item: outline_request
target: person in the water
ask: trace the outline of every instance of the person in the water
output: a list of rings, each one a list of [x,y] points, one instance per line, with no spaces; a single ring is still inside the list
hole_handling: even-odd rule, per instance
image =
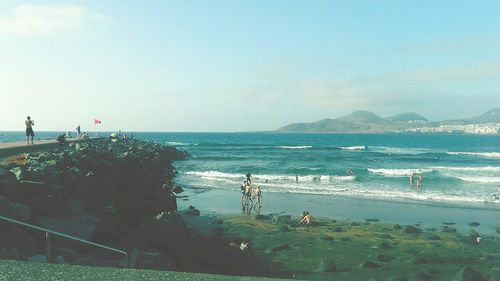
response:
[[[255,191],[255,195],[256,201],[253,205],[254,210],[256,206],[258,203],[260,209],[261,207],[261,201],[262,195],[262,191],[260,186],[257,186],[257,187]]]

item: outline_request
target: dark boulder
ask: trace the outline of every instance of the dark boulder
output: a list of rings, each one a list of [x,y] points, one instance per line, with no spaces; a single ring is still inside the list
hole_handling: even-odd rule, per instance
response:
[[[337,268],[336,264],[332,261],[328,260],[321,260],[318,264],[317,268],[313,271],[316,272],[337,272]]]
[[[366,261],[361,264],[362,269],[363,268],[368,268],[372,269],[381,267],[381,265],[377,263],[370,261]]]
[[[411,226],[407,226],[404,228],[404,232],[410,234],[419,234],[423,231],[421,229],[410,225]]]

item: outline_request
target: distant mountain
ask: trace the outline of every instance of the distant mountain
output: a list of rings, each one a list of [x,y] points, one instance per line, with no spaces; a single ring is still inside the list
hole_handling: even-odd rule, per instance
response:
[[[408,113],[403,113],[388,117],[383,118],[370,111],[356,111],[349,115],[340,117],[333,119],[325,119],[309,123],[292,123],[278,129],[277,131],[286,132],[326,132],[349,133],[369,133],[392,132],[402,132],[416,128],[427,127],[438,127],[443,124],[458,123],[474,124],[495,123],[500,123],[500,107],[489,111],[479,116],[466,119],[456,120],[451,120],[439,122],[431,122],[420,114],[414,112]]]
[[[278,131],[297,132],[378,132],[383,130],[390,123],[374,113],[367,111],[356,111],[350,115],[341,117],[334,119],[325,119],[310,123],[293,123],[278,129]]]
[[[385,120],[374,113],[369,111],[355,111],[350,115],[342,117],[337,118],[336,120],[348,122],[365,123],[372,123],[376,124],[379,123],[383,123],[386,121]]]
[[[389,121],[396,122],[401,122],[420,121],[428,121],[428,119],[427,119],[421,115],[414,112],[409,112],[411,113],[403,113],[388,117],[384,118]]]
[[[500,108],[497,108],[490,110],[483,114],[482,115],[466,119],[465,120],[466,122],[471,123],[477,124],[480,123],[500,123]]]

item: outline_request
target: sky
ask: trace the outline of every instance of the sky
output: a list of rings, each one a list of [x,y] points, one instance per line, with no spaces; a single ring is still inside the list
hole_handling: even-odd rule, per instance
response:
[[[221,132],[273,130],[293,122],[309,122],[346,115],[356,110],[369,110],[383,117],[405,112],[418,112],[432,121],[475,116],[500,105],[500,1],[395,1],[389,0],[371,1],[225,0],[133,1],[118,0],[58,1],[28,1],[0,0],[0,131],[24,131],[24,120],[29,114],[35,121],[35,131],[67,131],[81,125],[83,131],[91,130]],[[102,120],[102,124],[94,125],[94,119]]]

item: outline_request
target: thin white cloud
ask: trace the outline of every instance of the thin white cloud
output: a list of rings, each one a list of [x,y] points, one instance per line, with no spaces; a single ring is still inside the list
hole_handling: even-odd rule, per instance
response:
[[[83,27],[88,23],[104,18],[100,15],[92,13],[85,7],[77,5],[43,5],[27,4],[18,6],[3,15],[0,15],[0,35],[4,35],[25,37],[50,34],[55,32],[75,30]]]

